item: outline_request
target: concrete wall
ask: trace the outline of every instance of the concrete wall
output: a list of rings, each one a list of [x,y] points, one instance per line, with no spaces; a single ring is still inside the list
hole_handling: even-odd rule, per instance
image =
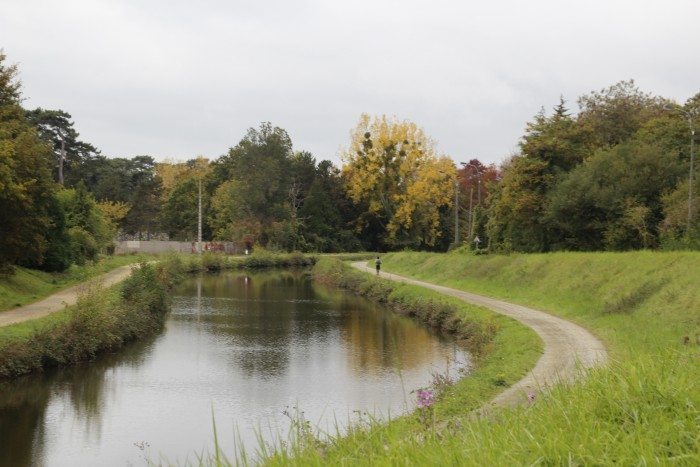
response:
[[[170,251],[185,253],[197,253],[196,242],[160,241],[155,240],[145,241],[119,241],[115,242],[115,254],[142,253],[156,254],[163,253]],[[202,248],[204,252],[208,251],[225,253],[230,254],[239,254],[243,253],[242,249],[232,242],[202,242]]]

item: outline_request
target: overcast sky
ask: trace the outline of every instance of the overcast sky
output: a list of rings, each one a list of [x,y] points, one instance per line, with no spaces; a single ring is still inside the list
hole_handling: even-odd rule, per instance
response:
[[[641,89],[682,102],[700,90],[700,0],[461,1],[165,0],[60,1],[0,0],[0,43],[10,62],[19,64],[26,107],[59,108],[71,113],[82,139],[99,147],[106,156],[150,155],[156,158],[218,157],[241,139],[247,129],[267,120],[289,131],[296,150],[310,150],[318,160],[332,159],[335,163],[361,113],[393,115],[416,122],[438,143],[438,150],[461,162],[473,157],[496,163],[514,152],[525,125],[542,106],[551,110],[562,93],[575,111],[577,96],[633,77]]]

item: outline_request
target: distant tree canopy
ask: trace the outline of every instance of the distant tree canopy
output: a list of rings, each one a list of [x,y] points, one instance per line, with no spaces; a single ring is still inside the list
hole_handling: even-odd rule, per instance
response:
[[[259,228],[249,233],[261,237],[265,244],[274,223],[289,216],[288,196],[292,183],[290,177],[293,153],[291,139],[283,129],[265,123],[257,130],[251,128],[243,139],[225,155],[218,159],[214,165],[214,176],[219,186],[214,195],[214,209],[212,220],[217,236],[228,237],[231,229],[237,229],[239,224],[245,224],[255,219],[259,222]]]
[[[547,196],[547,211],[543,217],[544,221],[550,225],[553,233],[552,246],[558,249],[613,250],[636,248],[650,248],[658,245],[659,235],[658,227],[663,218],[662,195],[673,190],[684,171],[675,154],[663,151],[660,147],[631,141],[627,141],[606,150],[601,149],[570,172]]]
[[[474,245],[475,238],[482,243],[487,237],[486,232],[487,212],[491,204],[493,191],[500,181],[502,175],[499,169],[495,164],[485,165],[477,159],[472,159],[460,168],[457,176],[460,189],[460,232],[465,233],[462,237],[464,243]]]
[[[202,187],[202,210],[204,214],[210,211],[211,199],[210,190],[207,190],[208,179],[211,169],[208,159],[201,157],[182,163],[161,163],[157,165],[157,172],[163,183],[161,222],[161,228],[169,234],[170,238],[179,240],[192,241],[197,240],[198,230],[199,196],[200,183]],[[203,216],[203,238],[212,239],[211,229],[207,217]]]
[[[113,239],[114,232],[112,230],[108,219],[98,205],[94,198],[87,190],[85,184],[79,182],[75,188],[62,189],[57,193],[59,202],[65,214],[65,223],[68,233],[72,261],[81,264],[86,260],[95,260],[99,252],[103,250]]]
[[[342,192],[334,187],[341,182],[339,177],[331,175],[330,163],[323,162],[317,166],[314,158],[309,152],[294,152],[291,140],[285,130],[264,122],[258,129],[250,128],[244,138],[225,155],[214,161],[207,185],[212,188],[211,209],[208,221],[216,238],[230,240],[239,240],[244,237],[253,237],[257,243],[273,248],[332,251],[356,247],[356,241],[344,247],[322,233],[333,219],[312,219],[313,210],[322,210],[329,207],[322,204],[343,205]],[[347,230],[343,225],[345,221],[338,218],[333,228],[342,233],[330,237],[347,236]],[[321,186],[328,190],[323,195],[318,192]]]
[[[55,157],[52,144],[21,107],[21,95],[16,66],[5,65],[5,56],[0,50],[0,270],[12,265],[18,264],[50,270],[63,270],[72,263],[94,258],[99,250],[111,241],[110,225],[83,183],[79,182],[76,190],[65,190],[54,182],[52,173]]]

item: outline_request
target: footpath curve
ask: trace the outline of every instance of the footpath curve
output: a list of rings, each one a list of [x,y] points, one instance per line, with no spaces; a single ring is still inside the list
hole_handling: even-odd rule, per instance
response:
[[[126,265],[115,269],[87,281],[65,289],[34,303],[6,311],[0,312],[0,327],[18,323],[39,318],[64,309],[68,306],[74,305],[77,301],[79,294],[88,287],[90,283],[99,282],[106,288],[120,282],[130,275],[133,265]]]
[[[543,341],[544,351],[533,369],[519,381],[498,395],[482,408],[482,413],[495,406],[513,406],[523,402],[525,394],[540,391],[556,383],[572,381],[585,370],[604,364],[607,359],[607,353],[601,341],[581,326],[541,311],[499,300],[382,271],[380,277],[387,279],[425,287],[460,299],[472,304],[485,307],[495,312],[512,318],[534,330]],[[353,262],[351,266],[366,272],[375,273],[374,269],[367,266],[365,262]]]

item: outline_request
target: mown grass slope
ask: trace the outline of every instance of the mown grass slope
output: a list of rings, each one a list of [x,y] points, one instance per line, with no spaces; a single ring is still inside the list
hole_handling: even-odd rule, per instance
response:
[[[393,272],[538,308],[582,324],[604,340],[614,358],[623,360],[639,353],[656,353],[663,350],[685,351],[697,347],[700,336],[700,252],[653,252],[643,251],[623,253],[565,253],[498,256],[475,256],[464,254],[397,253],[384,256],[384,267]]]

